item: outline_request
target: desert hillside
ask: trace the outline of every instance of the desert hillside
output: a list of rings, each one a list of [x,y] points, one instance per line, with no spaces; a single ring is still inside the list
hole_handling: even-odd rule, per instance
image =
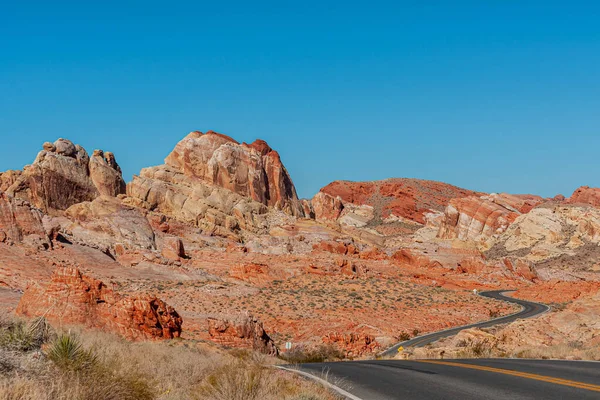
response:
[[[76,326],[112,333],[132,341],[161,340],[193,341],[219,347],[252,349],[273,356],[286,354],[286,343],[291,343],[292,351],[331,347],[343,358],[372,357],[390,345],[413,335],[484,320],[516,311],[515,306],[474,295],[472,290],[517,289],[517,296],[553,305],[553,312],[540,320],[519,322],[489,336],[489,342],[508,334],[512,339],[496,346],[498,353],[525,346],[535,332],[546,332],[539,345],[554,346],[576,341],[581,348],[592,345],[600,327],[586,323],[589,331],[574,336],[564,332],[580,309],[595,310],[600,282],[600,189],[581,187],[570,198],[500,193],[481,193],[438,182],[399,178],[373,182],[333,181],[311,199],[299,199],[292,179],[279,154],[261,139],[246,145],[218,132],[191,132],[167,156],[163,165],[144,168],[129,183],[125,183],[117,159],[128,156],[95,149],[92,153],[64,138],[45,143],[29,167],[0,173],[0,295],[3,311],[25,318],[43,317],[56,327]]]

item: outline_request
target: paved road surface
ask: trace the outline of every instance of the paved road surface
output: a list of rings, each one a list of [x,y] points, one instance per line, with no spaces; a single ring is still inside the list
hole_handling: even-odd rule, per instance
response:
[[[490,359],[486,360],[431,360],[413,361],[391,360],[306,364],[301,365],[301,371],[309,376],[326,377],[327,381],[336,383],[336,390],[343,392],[349,399],[360,400],[423,399],[432,400],[449,399],[476,400],[567,399],[600,399],[600,363],[534,360]],[[504,296],[504,291],[481,292],[481,296],[512,302],[523,306],[520,312],[492,320],[459,327],[418,337],[398,344],[382,353],[388,355],[396,354],[399,346],[408,347],[421,347],[436,340],[457,334],[461,330],[473,327],[485,327],[512,322],[518,319],[531,318],[546,312],[549,308],[544,305]]]
[[[464,400],[531,400],[535,399],[554,400],[577,400],[600,399],[600,363],[587,362],[535,360],[492,359],[484,360],[405,361],[397,360],[305,364],[301,366],[302,370],[317,376],[328,375],[328,380],[350,393],[349,399],[358,400],[392,400],[401,399],[416,400],[420,399],[433,400],[451,399]]]
[[[520,312],[507,316],[484,322],[458,327],[443,331],[433,333],[422,336],[403,342],[399,343],[380,354],[384,356],[390,356],[396,354],[400,346],[407,347],[422,347],[430,343],[438,340],[442,338],[452,336],[464,329],[476,327],[482,328],[512,322],[518,319],[532,318],[546,312],[549,308],[545,305],[505,296],[502,294],[507,292],[507,290],[491,291],[479,293],[480,295],[491,298],[511,302],[524,307]]]

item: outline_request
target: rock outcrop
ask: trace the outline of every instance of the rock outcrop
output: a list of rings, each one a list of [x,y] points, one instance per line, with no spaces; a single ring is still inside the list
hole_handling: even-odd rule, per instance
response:
[[[0,191],[0,242],[8,241],[17,243],[30,240],[49,247],[50,245],[43,222],[43,215],[39,210],[34,208],[26,201],[12,197]]]
[[[162,256],[170,260],[178,261],[182,258],[186,257],[185,250],[182,240],[177,237],[166,237],[163,241]]]
[[[508,229],[494,240],[494,244],[488,253],[488,257],[502,257],[508,255],[517,255],[531,261],[541,261],[565,255],[575,256],[578,250],[590,245],[595,249],[600,241],[600,210],[589,206],[561,205],[550,208],[540,207],[518,217]]]
[[[32,283],[23,294],[16,311],[18,315],[29,317],[45,316],[48,320],[61,324],[78,324],[102,329],[119,334],[129,339],[169,339],[181,336],[183,320],[174,309],[158,298],[148,295],[129,297],[119,295],[100,281],[82,274],[77,268],[57,267],[50,281]]]
[[[208,320],[209,326],[209,333],[211,340],[224,346],[230,347],[247,348],[253,349],[269,355],[277,355],[279,352],[274,342],[265,331],[263,324],[256,318],[249,315],[242,315],[231,319],[221,319],[211,318]]]
[[[334,333],[330,333],[322,338],[323,343],[333,345],[342,350],[345,358],[353,358],[363,356],[363,355],[375,353],[381,349],[381,345],[376,341],[374,336],[366,334],[349,333],[345,334],[336,332]]]
[[[116,196],[125,192],[125,184],[123,180],[121,170],[116,162],[112,153],[105,153],[99,150],[95,151],[91,158],[82,147],[64,139],[58,139],[54,144],[46,142],[32,165],[26,167],[6,190],[12,196],[29,201],[33,205],[46,213],[58,210],[65,210],[75,204],[86,201],[91,201],[100,195]]]
[[[340,217],[344,207],[341,197],[337,196],[333,196],[321,191],[315,195],[311,201],[311,210],[316,221],[336,221]]]
[[[445,210],[445,217],[441,225],[437,237],[445,239],[476,240],[481,237],[487,237],[504,232],[513,221],[518,217],[519,213],[486,199],[478,197],[470,197],[459,199],[453,199]]]
[[[192,132],[176,146],[175,150],[167,157],[165,165],[143,169],[126,188],[130,204],[160,213],[184,223],[201,228],[204,233],[235,239],[239,238],[239,231],[264,232],[268,227],[267,214],[270,206],[293,215],[303,215],[302,205],[298,200],[294,187],[276,152],[260,140],[250,145],[240,144],[226,136],[212,132],[205,133]]]
[[[588,186],[584,186],[579,188],[574,192],[570,198],[566,200],[566,203],[571,204],[587,204],[591,205],[595,207],[600,207],[600,188],[591,188]]]
[[[446,239],[473,240],[486,239],[491,236],[503,233],[508,227],[520,215],[528,212],[544,200],[540,197],[527,195],[519,196],[504,194],[491,194],[484,196],[473,196],[451,200],[445,211],[438,233],[439,238]]]
[[[328,199],[327,203],[318,197],[316,204],[332,205],[329,210],[323,209],[319,214],[326,218],[339,216],[337,210],[341,207],[333,201],[338,197],[345,203],[351,203],[355,205],[366,205],[375,208],[375,218],[383,220],[391,216],[423,224],[425,223],[425,214],[435,211],[443,211],[451,199],[476,195],[476,192],[456,187],[445,183],[432,181],[402,178],[379,181],[363,182],[335,181],[321,189],[321,193],[329,195],[334,200]]]
[[[240,143],[227,136],[210,131],[205,134],[198,132],[192,132],[176,146],[172,153],[165,160],[166,165],[190,177],[198,179],[210,185],[222,187],[242,196],[271,207],[285,211],[293,215],[301,215],[303,211],[290,176],[281,161],[279,154],[269,147],[267,143],[261,140],[257,140],[251,144]]]
[[[91,244],[108,248],[113,248],[118,242],[128,249],[140,248],[147,249],[156,249],[154,232],[148,220],[139,209],[123,204],[119,199],[107,196],[101,196],[90,202],[83,202],[69,207],[64,214],[71,220],[62,224],[63,228],[73,240],[81,244]]]

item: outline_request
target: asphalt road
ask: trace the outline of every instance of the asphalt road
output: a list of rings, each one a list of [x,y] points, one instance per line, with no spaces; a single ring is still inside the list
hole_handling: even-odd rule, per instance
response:
[[[508,290],[500,290],[494,291],[481,292],[480,295],[486,297],[511,302],[519,305],[523,308],[520,312],[506,316],[491,320],[432,333],[421,336],[396,344],[389,349],[381,353],[382,356],[391,356],[397,353],[400,346],[405,347],[422,347],[439,339],[455,335],[463,329],[478,327],[483,328],[506,323],[512,322],[518,319],[523,319],[535,317],[549,310],[548,306],[541,304],[513,298],[502,295]]]
[[[303,364],[301,370],[315,376],[323,377],[347,392],[346,398],[354,400],[377,400],[416,399],[437,400],[447,399],[470,400],[523,400],[527,399],[562,400],[571,399],[575,400],[600,399],[600,363],[590,362],[504,359],[483,359],[481,360],[450,360],[412,361],[396,360]]]
[[[350,400],[364,400],[417,399],[437,400],[442,399],[479,400],[562,399],[600,399],[600,363],[589,362],[499,359],[482,360],[425,360],[419,361],[389,360],[304,364],[300,368],[301,373],[311,377],[316,377],[333,384],[333,388]],[[549,310],[545,305],[504,296],[507,290],[482,292],[482,296],[519,304],[522,308],[521,312],[491,320],[424,335],[398,344],[385,351],[381,355],[395,355],[399,347],[421,347],[445,337],[451,336],[466,328],[478,327],[482,328],[537,316]]]

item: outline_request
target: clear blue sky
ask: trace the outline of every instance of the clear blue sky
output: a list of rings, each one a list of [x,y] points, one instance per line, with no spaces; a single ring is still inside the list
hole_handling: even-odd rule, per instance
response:
[[[359,2],[297,1],[183,2],[73,1],[3,1],[0,10],[0,170],[18,169],[32,161],[43,142],[65,136],[92,151],[95,147],[114,152],[128,179],[143,167],[160,164],[179,139],[192,130],[217,130],[244,142],[263,138],[281,153],[301,196],[310,197],[331,180],[372,180],[393,177],[411,177],[438,180],[481,191],[529,192],[549,196],[571,193],[579,185],[600,186],[600,5],[593,1],[431,1]]]

